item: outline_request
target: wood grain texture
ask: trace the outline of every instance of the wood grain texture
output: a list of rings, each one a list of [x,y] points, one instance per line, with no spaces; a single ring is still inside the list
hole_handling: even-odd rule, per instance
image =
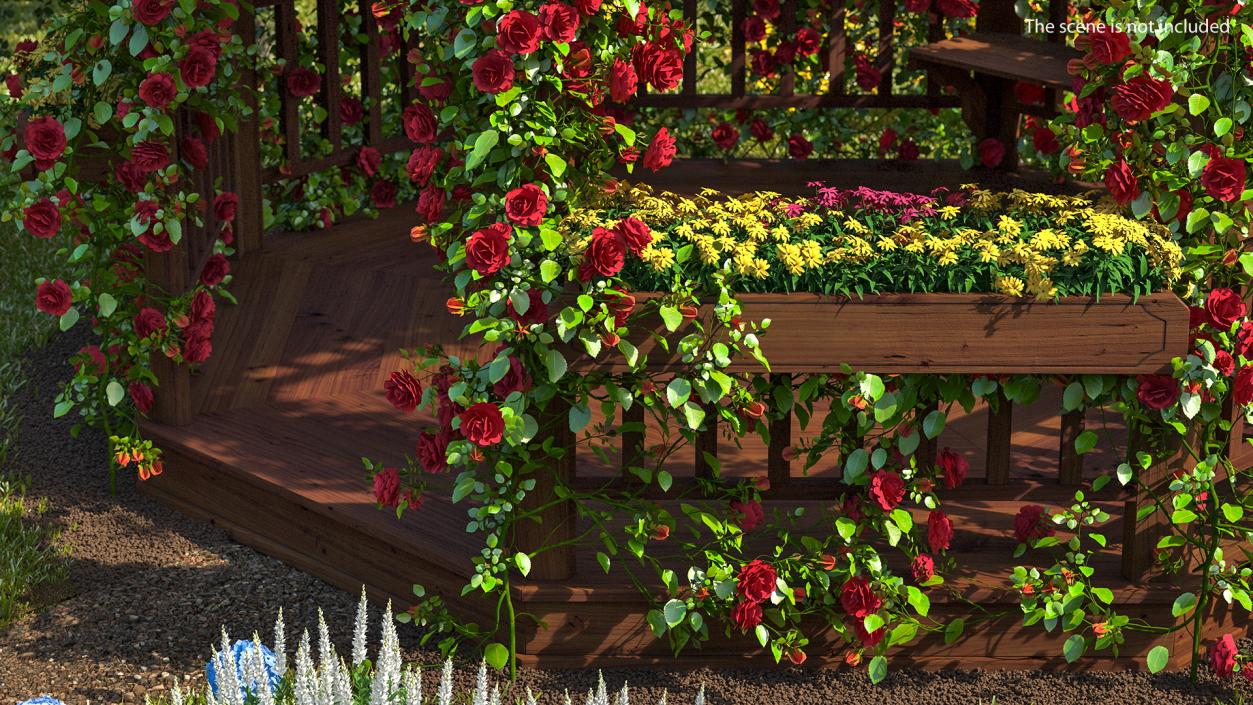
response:
[[[909,55],[911,63],[917,67],[941,66],[1061,89],[1070,89],[1071,79],[1067,71],[1067,61],[1081,57],[1079,52],[1064,45],[1026,38],[1015,34],[990,32],[963,37],[955,37],[921,47],[910,48]]]

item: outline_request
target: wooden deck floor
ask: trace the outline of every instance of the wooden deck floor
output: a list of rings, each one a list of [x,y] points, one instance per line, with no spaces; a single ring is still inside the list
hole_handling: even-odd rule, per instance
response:
[[[468,559],[482,548],[465,532],[466,510],[435,497],[400,521],[374,506],[359,457],[393,461],[408,453],[424,420],[397,414],[382,396],[382,381],[402,364],[399,349],[437,342],[456,354],[472,356],[476,348],[457,340],[463,322],[445,311],[446,288],[435,271],[432,249],[408,242],[410,212],[398,207],[377,220],[344,223],[329,231],[273,237],[263,252],[242,261],[235,267],[239,305],[220,309],[215,354],[191,383],[197,416],[189,427],[145,423],[145,431],[167,452],[167,473],[141,485],[144,491],[223,527],[234,537],[349,590],[366,584],[373,596],[408,604],[414,582],[446,596],[458,612],[490,624],[488,605],[456,597],[473,569]],[[971,601],[1000,618],[972,626],[972,636],[950,647],[931,637],[906,652],[911,661],[929,666],[1060,667],[1060,639],[1037,628],[1022,632],[1003,567],[1012,561],[1011,517],[1025,501],[1057,505],[1073,491],[1056,486],[1058,393],[1050,390],[1037,405],[1016,411],[1011,486],[993,493],[982,483],[984,412],[953,417],[940,441],[970,458],[972,480],[945,502],[958,528],[951,595],[934,596],[938,613],[969,613]],[[525,660],[551,665],[648,664],[667,659],[667,647],[646,632],[642,599],[623,580],[624,561],[605,577],[589,553],[571,582],[519,586],[518,600],[549,627],[524,633]],[[1161,616],[1175,593],[1166,586],[1118,583],[1118,545],[1099,558],[1099,570],[1118,587],[1118,599],[1137,616]],[[1088,474],[1114,465],[1125,434],[1094,412],[1089,427],[1106,429],[1114,448],[1086,456]],[[686,654],[687,663],[744,662],[753,645],[733,643]],[[765,474],[765,448],[751,443],[723,468],[727,474]],[[812,647],[812,662],[839,661],[842,650]],[[1121,664],[1142,656],[1148,644],[1132,642],[1124,649]],[[580,476],[614,472],[581,456]],[[1121,495],[1112,487],[1100,497],[1121,517]],[[1117,540],[1122,531],[1116,524],[1106,532]]]

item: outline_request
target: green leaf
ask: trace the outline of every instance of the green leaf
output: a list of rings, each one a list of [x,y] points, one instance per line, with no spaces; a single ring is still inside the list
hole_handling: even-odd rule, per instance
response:
[[[907,586],[908,602],[920,616],[928,616],[931,604],[929,598],[923,591],[913,586]]]
[[[471,473],[467,472],[461,474],[456,481],[451,497],[451,502],[456,503],[468,496],[473,492],[476,482],[475,476]]]
[[[663,613],[666,623],[670,627],[674,627],[682,623],[686,617],[687,611],[686,604],[681,600],[675,599],[671,599],[663,606]]]
[[[96,123],[102,125],[108,122],[113,114],[113,107],[108,103],[100,101],[93,106],[93,116]]]
[[[957,618],[947,624],[944,630],[944,644],[952,644],[963,634],[965,623],[963,618]]]
[[[112,73],[113,68],[111,62],[107,59],[102,59],[94,65],[92,75],[94,86],[99,86],[109,79]]]
[[[1220,138],[1229,133],[1233,125],[1231,118],[1227,117],[1223,117],[1216,121],[1213,128],[1215,135]]]
[[[699,429],[705,418],[706,414],[705,410],[698,405],[692,402],[688,402],[683,407],[685,418],[689,429],[694,430]]]
[[[1223,513],[1229,522],[1234,523],[1238,522],[1243,516],[1243,508],[1239,505],[1224,503],[1221,507]]]
[[[1169,650],[1163,646],[1159,645],[1152,648],[1149,652],[1146,658],[1147,667],[1151,673],[1157,673],[1162,671],[1167,665],[1169,658]]]
[[[886,678],[888,670],[888,666],[886,658],[882,655],[876,655],[870,662],[868,668],[868,674],[872,684],[876,684],[882,681]]]
[[[1195,594],[1190,592],[1186,592],[1179,595],[1175,600],[1172,606],[1172,615],[1177,618],[1182,616],[1192,611],[1197,603],[1197,598]]]
[[[1187,163],[1189,175],[1195,178],[1199,175],[1209,160],[1208,156],[1205,152],[1197,151],[1191,154]]]
[[[541,275],[544,283],[551,283],[561,272],[561,268],[559,264],[552,260],[546,259],[541,263],[540,268]]]
[[[1068,638],[1063,645],[1063,653],[1068,664],[1072,663],[1082,656],[1086,648],[1086,641],[1083,636],[1076,634]]]
[[[498,144],[500,136],[498,132],[493,129],[489,129],[480,133],[476,138],[471,152],[464,167],[468,171],[472,170],[479,166],[489,154],[492,149]]]
[[[111,380],[106,387],[106,394],[109,405],[115,408],[125,397],[126,391],[121,384],[115,380]]]
[[[544,157],[552,175],[555,178],[560,178],[564,173],[567,167],[566,161],[561,157],[556,154],[549,152]]]
[[[484,650],[484,658],[489,665],[493,668],[499,670],[503,669],[508,664],[509,656],[508,648],[502,644],[494,642],[487,645]]]
[[[895,524],[900,528],[902,532],[907,533],[911,531],[913,527],[913,522],[911,513],[907,510],[902,508],[897,508],[891,511],[891,517]]]
[[[1085,430],[1075,438],[1074,445],[1076,452],[1081,455],[1089,452],[1094,449],[1097,444],[1098,436],[1093,430]]]
[[[843,476],[843,481],[847,484],[852,484],[864,474],[869,462],[869,455],[864,448],[858,448],[848,455],[845,464]]]
[[[1111,604],[1114,596],[1112,590],[1105,588],[1097,587],[1092,589],[1092,593],[1096,599],[1105,604]]]
[[[76,308],[70,307],[59,319],[59,328],[62,332],[67,331],[75,325],[79,319],[80,315]]]
[[[873,633],[884,626],[884,619],[876,613],[871,614],[866,616],[863,621],[863,628],[869,633]]]
[[[99,312],[101,317],[106,318],[110,317],[115,311],[117,307],[117,300],[110,294],[106,292],[100,294],[98,298]]]
[[[682,314],[677,307],[671,306],[662,306],[660,309],[660,315],[667,330],[673,333],[681,325],[683,319]]]
[[[514,559],[516,565],[519,571],[523,576],[527,576],[531,569],[531,560],[528,554],[523,552],[519,552],[515,554]]]
[[[555,349],[550,349],[545,360],[549,381],[554,383],[560,380],[566,373],[568,368],[568,364],[561,352]]]
[[[109,38],[110,44],[115,46],[119,45],[126,36],[129,30],[129,25],[125,20],[117,19],[110,25]]]
[[[692,389],[691,384],[687,379],[680,377],[676,377],[667,385],[666,392],[667,400],[671,407],[676,409],[682,406],[689,400]]]
[[[1210,100],[1205,96],[1199,93],[1189,96],[1188,103],[1189,113],[1194,116],[1199,115],[1205,111],[1210,105]]]
[[[584,429],[590,423],[591,417],[591,411],[589,407],[586,403],[581,403],[571,406],[568,415],[570,432],[577,433]]]
[[[141,23],[134,26],[128,46],[129,53],[133,56],[138,56],[148,45],[148,36],[145,28]]]
[[[1062,404],[1064,411],[1072,411],[1081,407],[1084,399],[1085,390],[1080,382],[1076,381],[1071,383],[1064,389]]]
[[[1118,467],[1116,472],[1119,483],[1124,486],[1133,480],[1133,470],[1128,463],[1121,463]]]
[[[940,436],[944,431],[946,424],[946,416],[945,412],[937,409],[928,413],[923,422],[923,431],[928,439],[934,439]]]

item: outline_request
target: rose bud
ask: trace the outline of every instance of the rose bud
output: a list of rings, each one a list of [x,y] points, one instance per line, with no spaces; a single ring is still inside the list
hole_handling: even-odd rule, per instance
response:
[[[758,419],[762,417],[766,411],[767,407],[762,401],[755,400],[744,406],[743,410],[744,414],[754,419]]]
[[[420,243],[426,241],[428,236],[427,226],[423,225],[416,225],[411,228],[410,235],[411,242]]]
[[[609,332],[601,336],[601,340],[604,345],[615,346],[620,342],[620,337],[615,333]]]
[[[652,539],[656,541],[664,541],[670,536],[670,527],[666,524],[660,524],[653,528]]]
[[[689,305],[680,307],[683,319],[688,320],[692,320],[696,318],[698,314],[698,311],[696,307]]]
[[[459,298],[455,297],[447,299],[446,304],[447,310],[453,315],[462,316],[465,312],[465,302]]]

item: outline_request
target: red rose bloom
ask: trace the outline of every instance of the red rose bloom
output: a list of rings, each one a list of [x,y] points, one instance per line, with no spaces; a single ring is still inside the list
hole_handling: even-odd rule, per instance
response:
[[[615,328],[625,325],[637,302],[635,297],[628,292],[621,289],[610,289],[619,295],[609,300],[609,306],[610,310],[614,315]]]
[[[37,168],[43,170],[51,168],[62,155],[67,145],[67,140],[63,125],[55,118],[50,116],[45,116],[28,121],[23,134],[24,144],[26,148],[33,157]]]
[[[208,155],[207,150],[204,144],[199,138],[192,136],[186,136],[180,141],[179,148],[179,156],[184,160],[194,169],[202,169],[208,166]]]
[[[854,57],[855,79],[856,84],[864,91],[872,91],[877,87],[882,79],[882,72],[877,68],[871,64],[869,58],[865,55],[859,54]]]
[[[438,222],[442,216],[447,197],[446,193],[443,189],[433,185],[429,185],[420,193],[416,206],[416,212],[428,223]]]
[[[1137,391],[1137,397],[1142,404],[1149,409],[1160,410],[1170,407],[1177,401],[1180,395],[1180,388],[1177,380],[1169,375],[1142,375],[1137,378],[1139,383]]]
[[[15,99],[19,99],[24,95],[24,91],[21,78],[15,74],[10,74],[5,76],[4,80],[10,96]]]
[[[163,110],[177,97],[177,89],[171,76],[163,73],[148,74],[139,87],[139,96],[148,106],[158,110]]]
[[[613,232],[622,237],[632,252],[638,255],[652,242],[651,230],[645,223],[633,217],[627,217],[618,222],[613,228]]]
[[[1013,522],[1015,539],[1020,543],[1025,543],[1054,534],[1054,530],[1044,523],[1044,508],[1038,505],[1024,505],[1014,518]]]
[[[584,254],[584,262],[580,269],[580,278],[584,281],[590,280],[594,273],[602,276],[613,276],[619,273],[624,265],[627,248],[625,240],[615,232],[601,228],[595,228],[591,242]]]
[[[859,620],[853,622],[852,626],[855,634],[863,646],[868,648],[872,648],[878,644],[882,639],[885,633],[885,628],[881,627],[872,632],[867,632],[864,626],[864,621]]]
[[[1144,75],[1140,75],[1114,89],[1110,102],[1116,114],[1127,122],[1138,122],[1149,118],[1152,114],[1161,110],[1170,105],[1174,95],[1171,83],[1167,80],[1158,80]]]
[[[525,184],[506,193],[504,206],[506,217],[513,223],[523,226],[538,226],[547,212],[548,204],[548,197],[541,188],[534,184]]]
[[[408,371],[400,370],[391,373],[384,385],[387,400],[397,409],[408,414],[415,411],[422,398],[422,387],[419,381]]]
[[[540,20],[535,14],[521,10],[513,10],[501,16],[496,23],[497,38],[496,43],[499,50],[506,52],[526,55],[536,51],[539,47],[540,33]]]
[[[902,140],[898,148],[897,157],[906,161],[913,161],[919,158],[920,154],[920,150],[916,143],[907,138]]]
[[[150,307],[142,307],[132,320],[132,326],[135,333],[140,339],[144,339],[155,333],[164,331],[168,325],[165,316],[157,309]]]
[[[410,179],[421,185],[427,185],[434,171],[442,159],[443,149],[427,145],[415,149],[411,154],[406,167]]]
[[[532,385],[532,380],[519,359],[511,354],[509,358],[509,368],[504,377],[493,385],[493,393],[502,399],[507,398],[512,392],[528,392]]]
[[[672,46],[665,46],[652,42],[647,42],[640,47],[633,58],[638,75],[646,82],[660,91],[670,90],[677,86],[682,78],[682,57],[678,49]]]
[[[1003,161],[1006,155],[1006,148],[1004,143],[998,139],[989,137],[978,143],[977,152],[980,163],[985,167],[990,169],[998,167]]]
[[[760,503],[754,500],[743,501],[732,500],[729,505],[741,529],[745,532],[752,531],[764,522],[764,511]]]
[[[657,132],[643,155],[643,163],[645,167],[655,172],[671,164],[677,151],[675,141],[670,135],[667,128],[663,126]]]
[[[70,288],[63,280],[56,280],[46,281],[38,286],[36,297],[36,306],[39,311],[56,316],[60,316],[67,312],[72,304],[72,292]]]
[[[763,611],[761,606],[757,602],[747,601],[739,601],[732,610],[732,619],[739,628],[743,631],[754,629],[761,623],[763,616]]]
[[[371,185],[369,193],[373,207],[380,209],[387,209],[394,208],[397,204],[397,187],[389,181],[384,180],[380,180],[375,182]]]
[[[1104,183],[1112,198],[1121,205],[1127,205],[1136,199],[1140,193],[1140,188],[1130,166],[1125,160],[1120,159],[1107,168],[1104,178]]]
[[[304,67],[297,66],[289,69],[286,79],[286,85],[289,93],[296,97],[308,97],[316,95],[321,87],[321,76],[314,70]]]
[[[208,49],[196,46],[191,48],[179,64],[180,76],[184,84],[190,88],[197,88],[207,86],[212,80],[216,72],[217,58],[213,52]]]
[[[144,415],[148,414],[154,402],[154,395],[150,386],[142,382],[137,381],[129,383],[128,387],[129,395],[137,410]]]
[[[474,232],[468,239],[465,245],[467,266],[483,275],[492,275],[510,263],[509,240],[512,230],[509,225],[499,222]]]
[[[539,21],[542,26],[544,36],[551,41],[562,43],[568,43],[574,40],[580,23],[580,17],[577,9],[567,4],[554,2],[542,5],[539,10]]]
[[[851,578],[842,585],[840,596],[840,603],[846,613],[858,620],[862,620],[867,616],[876,612],[882,605],[881,600],[874,594],[868,581],[859,576]]]
[[[891,511],[901,502],[905,494],[905,483],[897,473],[889,471],[878,471],[872,474],[869,484],[869,496],[885,511]]]
[[[1235,370],[1235,361],[1231,354],[1224,350],[1217,350],[1215,353],[1214,367],[1224,376],[1229,376],[1233,374]]]
[[[941,470],[945,486],[949,489],[955,489],[963,483],[970,465],[965,457],[946,447],[938,454],[937,463]]]
[[[58,206],[46,197],[40,199],[25,209],[23,213],[23,227],[34,236],[43,239],[48,239],[56,235],[60,228],[62,218]]]
[[[729,150],[737,145],[740,137],[739,131],[729,123],[724,121],[712,130],[711,136],[712,140],[720,149]]]
[[[753,560],[740,568],[736,580],[736,590],[745,601],[761,602],[771,597],[776,588],[777,572],[773,566],[761,560]]]
[[[767,20],[773,20],[779,17],[781,13],[781,8],[779,0],[753,0],[753,8],[755,13]]]
[[[609,87],[611,100],[618,103],[625,103],[636,93],[638,86],[638,80],[637,75],[632,64],[621,59],[616,59],[609,72]]]
[[[767,25],[765,20],[758,15],[752,15],[744,20],[742,27],[745,38],[748,42],[758,42],[765,39],[767,30]]]
[[[214,287],[220,284],[230,272],[230,264],[224,254],[214,254],[208,258],[200,275],[199,281],[206,287]]]
[[[960,18],[970,18],[975,16],[979,6],[972,0],[935,0],[936,9],[941,13],[949,17]]]
[[[213,322],[216,312],[216,304],[211,294],[205,290],[201,290],[196,292],[192,299],[189,314],[193,323],[204,322]]]
[[[171,251],[175,245],[170,237],[168,230],[164,230],[160,233],[156,233],[154,230],[150,229],[139,236],[138,240],[153,252],[162,253]]]
[[[1221,157],[1213,157],[1203,169],[1200,180],[1202,186],[1211,197],[1224,202],[1233,202],[1238,200],[1245,189],[1246,179],[1246,166],[1245,161],[1241,159]]]
[[[1220,330],[1225,331],[1231,327],[1236,321],[1246,316],[1247,312],[1245,304],[1238,293],[1229,288],[1219,288],[1210,292],[1205,301],[1204,308],[1210,324]]]
[[[212,352],[212,346],[211,339],[206,336],[197,336],[185,340],[182,349],[182,354],[185,361],[194,364],[203,362],[211,356]]]
[[[813,144],[800,133],[794,133],[787,140],[789,156],[795,159],[806,159],[813,153]]]
[[[170,156],[168,148],[164,144],[150,140],[138,144],[133,148],[131,160],[139,171],[145,175],[165,169],[170,164]]]
[[[478,403],[471,406],[459,415],[460,421],[460,430],[463,436],[471,442],[484,447],[497,444],[503,439],[504,423],[500,410],[495,404],[487,403]]]
[[[753,138],[760,142],[766,142],[774,137],[774,131],[766,121],[760,118],[754,118],[750,124],[749,131]]]
[[[937,509],[930,512],[928,518],[928,529],[927,536],[930,549],[932,553],[939,553],[947,549],[951,542],[954,532],[952,523],[942,510]]]
[[[425,103],[413,103],[405,108],[402,115],[402,120],[405,132],[409,139],[418,144],[429,144],[435,141],[438,124],[433,112]]]
[[[929,580],[934,576],[935,570],[934,559],[926,553],[917,555],[910,566],[916,583],[923,583]]]
[[[1081,35],[1075,40],[1076,47],[1087,52],[1083,60],[1090,69],[1102,65],[1110,65],[1121,64],[1131,53],[1129,35],[1108,25],[1101,23],[1091,30]]]
[[[1211,665],[1216,675],[1222,678],[1232,677],[1238,649],[1232,634],[1228,633],[1224,635],[1216,641],[1210,652],[1210,659]]]
[[[821,48],[822,36],[818,31],[811,27],[803,27],[796,33],[796,44],[797,52],[803,56],[809,56],[814,54]]]
[[[342,122],[349,125],[355,124],[361,121],[364,117],[364,109],[363,105],[359,99],[353,96],[343,96],[341,100],[339,113]]]
[[[117,163],[114,173],[115,177],[130,193],[137,193],[143,190],[146,182],[146,175],[130,160]]]
[[[448,431],[442,431],[438,434],[427,431],[420,434],[416,445],[416,456],[419,463],[427,473],[439,473],[444,471],[448,468],[446,455],[447,447],[451,439]]]
[[[382,157],[380,153],[376,148],[369,146],[362,146],[358,152],[356,159],[356,163],[367,176],[374,176],[378,171],[381,164]]]
[[[373,479],[373,490],[376,501],[381,507],[390,508],[396,508],[400,502],[400,480],[398,470],[393,467],[388,467],[375,475]]]
[[[1060,151],[1061,147],[1056,135],[1050,128],[1041,126],[1032,133],[1032,140],[1034,148],[1040,153],[1046,155],[1050,155],[1055,154]]]
[[[1232,387],[1232,398],[1236,405],[1241,406],[1245,406],[1253,402],[1253,366],[1244,366],[1236,373]]]
[[[220,221],[229,222],[235,220],[238,203],[238,196],[232,192],[225,192],[218,195],[214,200],[213,207],[215,217]]]
[[[174,0],[136,0],[132,4],[131,10],[134,17],[137,21],[145,25],[151,26],[159,23],[168,17],[174,7]]]
[[[508,54],[497,49],[488,51],[476,59],[472,66],[472,74],[475,87],[483,93],[494,94],[504,92],[512,88],[515,75],[515,68],[512,60]]]

